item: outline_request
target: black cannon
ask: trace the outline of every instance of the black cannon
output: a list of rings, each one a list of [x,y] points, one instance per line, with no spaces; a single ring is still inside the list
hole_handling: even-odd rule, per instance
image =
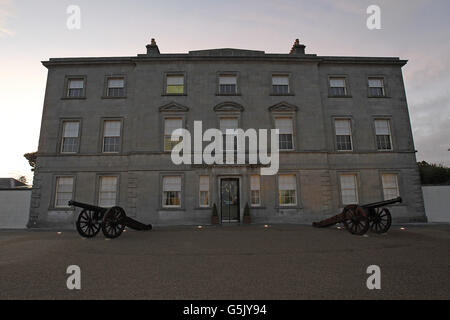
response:
[[[386,201],[378,202],[360,206],[356,205],[349,205],[345,207],[341,213],[328,219],[318,222],[313,223],[313,226],[319,228],[324,228],[332,226],[338,223],[343,223],[347,230],[351,233],[357,235],[364,235],[369,229],[373,232],[380,234],[385,233],[389,230],[392,222],[392,218],[389,210],[384,206],[386,206],[402,202],[402,198],[399,197],[394,199]]]
[[[143,231],[152,230],[152,224],[146,225],[126,216],[125,210],[123,208],[116,206],[109,208],[100,207],[71,200],[69,202],[69,206],[75,206],[83,209],[79,215],[76,224],[77,231],[82,237],[89,238],[95,237],[101,229],[105,237],[110,238],[116,238],[120,236],[125,228],[128,227],[134,230]]]

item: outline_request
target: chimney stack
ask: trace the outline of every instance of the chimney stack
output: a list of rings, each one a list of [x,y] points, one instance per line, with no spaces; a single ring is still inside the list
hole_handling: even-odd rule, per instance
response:
[[[154,38],[151,39],[151,44],[149,44],[146,46],[147,50],[147,55],[159,55],[160,53],[159,49]]]
[[[296,39],[294,43],[290,52],[290,54],[303,55],[305,55],[305,50],[306,46],[302,44],[300,44],[299,39]]]

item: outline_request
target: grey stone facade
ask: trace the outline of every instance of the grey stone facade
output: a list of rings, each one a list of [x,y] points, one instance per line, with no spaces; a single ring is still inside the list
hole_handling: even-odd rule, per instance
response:
[[[406,61],[395,58],[334,57],[305,54],[305,47],[297,42],[289,54],[267,54],[261,51],[226,49],[192,51],[187,54],[161,54],[154,40],[145,53],[133,57],[103,58],[58,58],[43,62],[48,71],[48,75],[29,223],[29,227],[73,227],[79,211],[68,208],[55,208],[56,181],[60,177],[73,177],[72,197],[78,201],[97,204],[99,200],[99,178],[104,175],[117,177],[117,204],[123,207],[129,215],[143,222],[157,225],[210,224],[211,204],[216,203],[221,214],[220,180],[229,176],[238,179],[240,221],[246,203],[250,202],[250,176],[260,171],[253,166],[222,165],[218,166],[173,165],[169,152],[164,152],[164,118],[169,117],[182,119],[183,127],[192,131],[194,120],[203,120],[203,128],[219,128],[219,117],[228,115],[238,118],[240,128],[273,128],[276,115],[293,117],[293,150],[280,153],[280,174],[294,175],[296,183],[296,205],[284,206],[279,203],[278,175],[260,177],[260,207],[251,208],[252,223],[309,223],[340,212],[343,206],[340,174],[353,174],[356,178],[356,187],[359,203],[365,203],[383,200],[382,174],[395,174],[398,178],[398,191],[405,202],[392,208],[394,221],[426,221],[402,72]],[[181,176],[181,203],[179,208],[166,208],[162,206],[163,178],[167,176]],[[104,122],[107,118],[121,121],[118,153],[103,153],[102,147]],[[79,136],[75,153],[61,153],[63,122],[72,120],[79,121]],[[336,142],[335,119],[347,119],[351,125],[352,150],[338,151]],[[378,151],[374,122],[377,118],[389,120],[393,150]],[[219,92],[219,75],[237,75],[237,94],[223,95]],[[125,85],[123,97],[113,98],[107,96],[108,77],[123,78]],[[169,75],[183,75],[184,91],[179,94],[166,94],[166,82]],[[199,207],[199,176],[209,176],[209,207]],[[289,94],[274,94],[272,86],[272,75],[286,75],[289,80]],[[330,90],[330,77],[346,78],[346,96],[335,97]],[[372,77],[383,79],[385,95],[371,98],[367,80]],[[78,98],[67,98],[69,79],[83,79],[83,91]]]

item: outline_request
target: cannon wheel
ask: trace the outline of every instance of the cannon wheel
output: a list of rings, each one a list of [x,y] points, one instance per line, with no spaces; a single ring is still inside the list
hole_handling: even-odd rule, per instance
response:
[[[345,218],[343,222],[347,230],[351,233],[357,235],[363,235],[369,230],[370,226],[369,220],[366,213],[364,209],[360,207],[355,205],[345,207],[344,212]]]
[[[390,212],[387,208],[376,208],[374,213],[371,217],[370,219],[371,229],[372,232],[380,234],[386,233],[389,229],[391,225],[392,221],[392,218]]]
[[[102,231],[105,237],[112,239],[119,237],[122,233],[125,227],[125,225],[123,221],[126,217],[125,211],[120,207],[112,207],[106,211],[103,221],[102,226]]]
[[[96,236],[100,230],[100,224],[94,219],[95,213],[95,212],[91,210],[83,209],[79,215],[76,223],[76,227],[79,234],[83,237],[88,238],[92,238]]]

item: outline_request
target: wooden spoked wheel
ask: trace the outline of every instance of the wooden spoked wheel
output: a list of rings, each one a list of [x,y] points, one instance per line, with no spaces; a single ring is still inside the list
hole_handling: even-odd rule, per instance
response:
[[[100,230],[100,224],[95,218],[95,211],[84,209],[79,215],[77,220],[76,225],[77,230],[81,236],[87,238],[91,238],[96,236]]]
[[[390,228],[392,221],[392,219],[390,211],[386,208],[376,208],[373,213],[370,217],[370,228],[372,232],[380,234],[386,233]]]
[[[353,206],[348,206],[344,209],[344,213],[345,217],[343,222],[347,230],[351,233],[355,235],[363,235],[369,230],[370,226],[369,220],[366,213],[364,209],[355,205],[351,205]]]
[[[119,237],[122,233],[125,227],[124,221],[126,217],[124,210],[120,207],[112,207],[106,211],[103,221],[102,226],[102,231],[105,237],[112,239]]]

